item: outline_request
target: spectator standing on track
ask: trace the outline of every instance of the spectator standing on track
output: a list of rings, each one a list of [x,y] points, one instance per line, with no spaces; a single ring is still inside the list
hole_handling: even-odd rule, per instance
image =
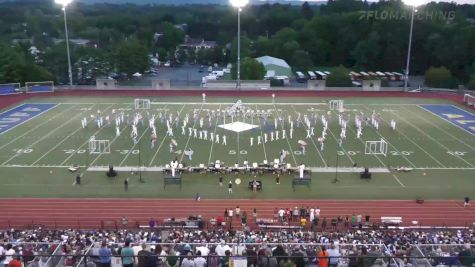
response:
[[[121,251],[121,253],[122,263],[123,267],[133,267],[134,263],[134,252],[132,248],[130,246],[130,241],[126,240],[128,241],[125,241],[125,244]]]
[[[339,248],[338,250],[332,242],[331,247],[331,248],[327,250],[329,257],[329,266],[332,267],[337,267],[338,265],[341,254],[340,255]]]
[[[201,253],[202,252],[198,250],[196,253],[196,257],[197,256],[194,260],[195,267],[206,267],[206,259],[202,257]]]
[[[147,259],[147,255],[148,257],[150,253],[145,249],[147,249],[147,245],[144,243],[142,243],[141,246],[142,250],[141,250],[137,253],[138,263],[138,267],[147,267],[146,265]]]
[[[253,210],[253,217],[255,221],[257,218],[257,210],[255,207]]]
[[[101,245],[101,247],[98,252],[99,256],[99,262],[98,260],[99,266],[100,267],[110,267],[111,265],[111,251],[107,246],[107,245],[106,241],[103,241]]]
[[[328,259],[329,255],[324,246],[319,249],[317,249],[318,267],[328,267]],[[325,222],[325,217],[324,220]]]
[[[465,197],[464,200],[464,207],[468,207],[469,205],[470,198],[469,197]]]
[[[292,221],[297,221],[299,213],[297,205],[293,210],[292,215]]]
[[[190,251],[188,251],[185,258],[182,260],[181,267],[195,267],[195,263],[193,258],[192,256],[192,252]]]
[[[239,206],[236,206],[235,211],[235,216],[237,217],[241,216],[240,215],[241,210]]]

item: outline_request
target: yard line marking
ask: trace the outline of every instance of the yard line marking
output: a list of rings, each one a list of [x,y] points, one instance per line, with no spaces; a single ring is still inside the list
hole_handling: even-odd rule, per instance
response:
[[[287,143],[292,155],[292,157],[294,161],[295,166],[298,166],[298,164],[295,157],[294,152],[292,149],[292,148],[288,139],[287,137],[286,139]],[[277,116],[279,115],[277,108],[274,102],[274,109]]]
[[[403,187],[406,188],[406,187],[394,173],[393,175],[392,175],[397,182]]]
[[[267,162],[268,158],[267,160],[267,155],[266,151],[265,144],[266,143],[262,142],[263,149],[264,151],[265,159]],[[263,138],[262,136],[263,134],[262,127],[260,126],[261,138]],[[258,105],[255,105],[256,110],[258,110]]]
[[[27,147],[26,149],[29,149],[38,143],[45,139],[58,130],[62,128],[72,122],[76,117],[81,116],[83,112],[80,112],[71,118],[65,123],[58,127],[54,129],[47,134],[38,139]],[[17,157],[21,155],[21,153],[16,153],[13,156],[1,164],[2,165],[4,165]]]
[[[385,137],[378,131],[373,131],[375,132],[382,138],[386,140],[390,146],[394,148],[396,152],[397,152],[414,168],[416,168],[415,164],[411,161],[404,155],[393,145],[389,142],[387,138],[383,138]],[[389,123],[385,121],[383,117],[381,116],[382,121],[387,124],[389,125]],[[368,111],[372,111],[369,108],[364,105],[362,106],[367,109]],[[388,157],[390,156],[389,154]]]
[[[318,154],[322,160],[324,164],[325,167],[329,167],[328,166],[322,155],[320,151],[316,145],[313,139],[314,138],[310,138]],[[296,114],[298,114],[298,113],[294,106],[292,105],[290,105],[292,109],[293,109]],[[308,129],[306,123],[304,122],[305,123],[301,123],[304,125],[305,129],[309,130],[311,129]],[[350,162],[351,160],[353,164],[354,163],[351,159],[350,157]],[[331,133],[331,130],[330,131]]]
[[[180,159],[180,163],[181,163],[185,155],[185,153],[184,153],[187,148],[189,142],[191,138],[191,134],[188,138],[188,139],[186,143]],[[198,115],[199,113],[199,118],[201,115],[201,110],[202,112],[204,102],[202,102],[201,105],[200,109]],[[194,121],[193,125],[193,129],[194,128],[196,124],[199,119],[198,117],[198,119]]]
[[[431,136],[426,133],[421,129],[416,126],[403,118],[395,113],[393,111],[392,113],[394,114],[400,118],[400,119],[404,121],[408,124],[412,126],[412,127],[420,132],[437,143],[438,145],[442,147],[448,151],[451,151],[446,146],[442,144],[437,140]],[[475,166],[461,157],[455,154],[454,155],[454,156],[460,159],[466,163],[471,167],[475,167]]]
[[[64,112],[69,111],[75,107],[68,107],[68,108],[55,115],[42,123],[37,125],[31,129],[25,132],[21,135],[16,137],[12,140],[9,142],[1,146],[0,145],[0,149],[2,149],[7,146],[31,132],[35,130],[40,127],[49,122],[55,118],[63,114]]]
[[[132,152],[137,145],[138,144],[142,145],[141,144],[140,142],[143,137],[150,129],[151,128],[147,128],[149,127],[145,128],[142,134],[137,141],[138,142],[131,147],[128,152],[119,164],[119,167],[123,166],[122,165],[126,160]],[[102,155],[100,155],[92,162],[94,162]],[[117,136],[112,140],[114,141],[119,137]],[[142,153],[141,149],[139,149],[139,154]],[[142,166],[138,166],[139,169]],[[89,164],[92,165],[92,164],[93,163]],[[171,123],[173,123],[172,121]],[[173,127],[172,125],[171,127]],[[165,136],[164,137],[165,139]]]
[[[214,142],[211,142],[211,146],[209,155],[208,164],[211,164],[212,151],[213,151]],[[219,118],[219,116],[216,116],[216,118],[214,130],[213,134],[217,133],[216,132],[217,127]],[[220,111],[221,109],[221,103],[218,108]],[[226,116],[226,114],[223,115]],[[239,153],[239,152],[240,151],[236,152]]]
[[[84,146],[89,143],[89,137],[81,146],[72,153],[64,160],[60,163],[60,165],[64,165],[70,158],[77,154],[78,149],[79,150]],[[101,130],[105,128],[106,127],[102,127],[100,128],[92,134],[92,136],[96,136]],[[109,109],[116,104],[111,104],[106,108],[102,111],[105,111]],[[89,153],[89,151],[86,151],[86,153]]]
[[[434,156],[419,145],[410,138],[403,132],[396,128],[396,132],[400,133],[403,136],[412,143],[416,146],[422,151],[425,153],[437,163],[441,166],[441,167],[446,168],[446,166],[434,157]],[[393,112],[393,115],[394,113],[397,117],[396,113]],[[368,110],[370,109],[368,108],[367,108]],[[364,104],[363,106],[365,107]]]
[[[77,132],[82,129],[82,127],[78,127],[76,130],[67,136],[65,137],[58,143],[45,153],[39,158],[30,165],[34,165],[36,164],[47,155],[59,146],[65,141],[75,134]],[[93,108],[94,105],[90,107],[91,108]],[[81,113],[83,113],[82,111]]]
[[[474,147],[470,145],[453,135],[446,131],[442,128],[432,122],[431,121],[424,118],[420,115],[417,115],[418,117],[431,124],[448,135],[457,140],[461,143],[468,147],[469,147],[473,150],[475,150],[475,147]],[[420,106],[416,106],[428,113],[438,118],[450,123],[452,125],[457,126],[457,128],[462,129],[467,132],[467,133],[472,134],[472,133],[461,127],[442,117],[443,116],[438,116],[435,114],[431,112],[427,112],[427,110]],[[406,107],[405,109],[409,111]]]
[[[158,154],[159,151],[166,139],[166,132],[164,132],[164,135],[161,142],[153,156],[149,164],[149,168],[153,162]],[[182,107],[179,112],[179,116],[180,116],[186,104],[183,104]],[[165,108],[168,106],[166,105],[163,107]]]

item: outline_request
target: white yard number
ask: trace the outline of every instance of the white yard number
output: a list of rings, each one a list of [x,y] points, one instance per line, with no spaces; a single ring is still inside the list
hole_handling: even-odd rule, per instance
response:
[[[130,154],[128,153],[135,155],[139,154],[140,151],[138,150],[115,150],[118,152],[123,155]]]
[[[24,154],[28,154],[34,151],[32,150],[34,149],[29,149],[30,148],[26,149],[14,149],[12,150],[19,154],[21,153]]]
[[[248,154],[247,150],[240,150],[239,153],[241,155],[246,155]],[[230,150],[229,153],[229,155],[235,155],[237,154],[236,150]]]
[[[75,154],[73,153],[81,154],[86,153],[86,150],[84,149],[78,149],[80,150],[72,149],[64,149],[66,150],[62,150],[67,154]]]
[[[346,151],[346,154],[350,156],[354,156],[361,153],[361,151]],[[337,151],[338,155],[340,156],[344,156],[345,154],[345,152],[343,151]]]
[[[453,156],[466,156],[464,155],[468,152],[456,151],[447,151],[447,153]]]
[[[408,156],[414,153],[413,151],[390,151],[390,154],[393,156]]]

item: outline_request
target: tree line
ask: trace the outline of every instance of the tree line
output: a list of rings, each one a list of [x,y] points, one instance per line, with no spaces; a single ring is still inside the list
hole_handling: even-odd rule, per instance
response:
[[[372,2],[353,0],[330,0],[327,4],[316,6],[306,2],[299,6],[280,4],[269,4],[246,6],[241,14],[241,58],[269,55],[284,59],[296,70],[341,66],[358,71],[390,71],[403,72],[407,53],[411,10],[399,0]],[[112,71],[130,73],[149,69],[148,54],[154,54],[162,61],[193,62],[204,64],[235,62],[236,56],[237,11],[230,6],[210,5],[163,6],[155,5],[122,5],[104,4],[88,5],[74,2],[68,9],[68,18],[70,38],[92,40],[93,47],[73,47],[73,62],[83,75],[89,76],[104,75]],[[33,65],[44,75],[51,75],[57,80],[66,80],[67,72],[64,44],[56,40],[64,38],[62,13],[60,7],[49,2],[33,3],[21,1],[0,4],[0,47],[0,63],[7,64],[0,68],[0,81],[5,82],[30,79],[21,75],[26,71],[5,71],[19,65]],[[422,75],[430,68],[446,68],[450,73],[454,83],[475,84],[475,5],[458,5],[454,3],[430,3],[418,9],[414,25],[411,67],[411,74]],[[218,42],[214,49],[195,52],[176,50],[177,46],[184,41],[185,36]],[[11,46],[13,39],[30,40],[43,53],[37,58],[32,58],[26,45]]]

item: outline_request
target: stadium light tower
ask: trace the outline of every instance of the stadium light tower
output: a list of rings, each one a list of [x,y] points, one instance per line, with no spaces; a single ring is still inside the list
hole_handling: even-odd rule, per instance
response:
[[[237,88],[241,88],[240,73],[240,14],[242,10],[243,7],[247,5],[248,1],[249,0],[230,0],[230,2],[232,6],[237,8],[238,10],[238,23],[237,42],[237,85],[236,83]]]
[[[410,59],[412,43],[412,39],[414,22],[414,17],[417,10],[416,8],[426,2],[425,0],[403,0],[403,2],[407,5],[411,6],[411,19],[409,35],[408,50],[405,72],[404,87],[404,91],[408,91],[408,84],[410,65]]]
[[[74,0],[55,0],[56,3],[62,5],[63,15],[64,13],[64,20],[65,34],[67,53],[68,65],[68,69],[69,85],[71,86],[73,85],[72,74],[71,58],[70,54],[69,41],[68,33],[67,20],[66,10],[67,6]]]

